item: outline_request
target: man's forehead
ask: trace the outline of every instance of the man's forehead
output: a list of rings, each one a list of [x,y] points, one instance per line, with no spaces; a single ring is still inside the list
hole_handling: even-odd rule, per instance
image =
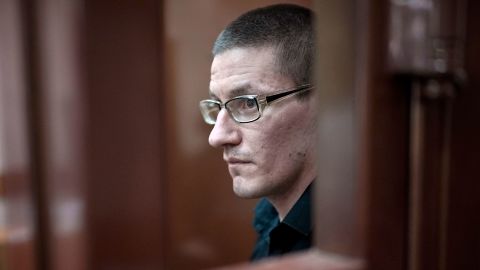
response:
[[[272,50],[268,48],[236,48],[221,53],[215,57],[212,63],[210,83],[210,94],[215,97],[222,98],[231,98],[239,95],[252,94],[261,94],[268,93],[270,89],[277,87],[277,83],[286,81],[280,73],[277,66],[274,61],[273,57]]]
[[[245,76],[245,78],[239,79],[231,79],[218,81],[210,80],[210,88],[209,90],[210,96],[223,100],[224,99],[229,99],[237,96],[253,94],[258,95],[273,93],[274,92],[284,88],[290,88],[294,86],[292,80],[288,79],[288,78],[277,73],[263,73],[256,76]]]

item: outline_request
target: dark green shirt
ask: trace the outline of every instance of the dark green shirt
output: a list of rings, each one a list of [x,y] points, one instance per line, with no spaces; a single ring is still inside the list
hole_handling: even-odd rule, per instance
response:
[[[289,212],[282,222],[279,221],[278,213],[270,202],[264,198],[260,200],[255,209],[255,216],[253,224],[254,228],[258,234],[258,238],[251,257],[252,262],[266,257],[280,255],[291,252],[307,249],[311,246],[312,231],[311,214],[311,184],[305,191]]]

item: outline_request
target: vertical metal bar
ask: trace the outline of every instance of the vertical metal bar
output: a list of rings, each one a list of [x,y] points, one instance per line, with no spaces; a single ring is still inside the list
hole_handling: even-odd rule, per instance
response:
[[[422,162],[423,158],[422,146],[423,130],[423,112],[421,104],[421,86],[417,81],[412,86],[411,107],[410,152],[410,187],[409,210],[409,232],[408,236],[409,240],[408,265],[408,270],[418,270],[419,261],[421,260],[421,256],[419,256],[419,236],[421,233],[420,222],[421,224],[422,209],[421,198],[423,193],[421,180],[423,173],[423,166]]]
[[[447,270],[447,257],[448,224],[449,208],[449,197],[450,175],[450,159],[451,153],[450,149],[452,118],[452,105],[453,101],[450,96],[447,96],[443,105],[444,112],[443,138],[441,155],[440,159],[441,169],[442,169],[440,183],[440,210],[441,208],[439,223],[440,221],[440,235],[439,266],[440,266],[439,270]],[[453,85],[449,82],[442,86],[445,88],[446,93],[454,93]]]
[[[27,120],[29,136],[29,151],[31,161],[33,194],[35,207],[36,237],[36,248],[38,264],[36,269],[43,270],[49,270],[48,257],[48,249],[47,240],[49,234],[47,224],[48,211],[46,206],[44,181],[43,160],[41,156],[42,151],[41,146],[42,139],[40,130],[42,126],[41,106],[39,88],[40,83],[39,69],[38,40],[38,34],[36,30],[36,16],[37,0],[22,0],[23,19],[24,51],[25,51],[26,83],[27,114],[28,120]]]
[[[446,270],[446,257],[448,220],[449,182],[449,173],[451,109],[453,86],[449,81],[430,79],[426,80],[415,80],[413,84],[411,104],[410,159],[410,176],[409,251],[409,270],[432,269]]]

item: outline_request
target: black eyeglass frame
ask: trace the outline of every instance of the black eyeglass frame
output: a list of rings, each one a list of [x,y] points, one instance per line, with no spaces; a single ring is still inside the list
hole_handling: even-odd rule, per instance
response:
[[[268,95],[244,95],[235,97],[223,103],[217,100],[208,99],[200,101],[199,105],[203,116],[204,120],[207,124],[214,125],[217,121],[208,121],[208,117],[203,113],[202,104],[204,103],[215,104],[219,106],[219,113],[223,107],[225,108],[233,120],[238,123],[248,123],[253,122],[259,119],[262,115],[263,111],[269,104],[283,100],[283,99],[295,94],[299,94],[310,90],[314,88],[314,86],[310,84],[305,84],[292,89],[280,90],[274,94]],[[255,102],[258,113],[257,117],[251,120],[245,121],[238,120],[233,114],[229,108],[228,105],[230,102],[238,99],[246,99],[244,98],[256,101]]]

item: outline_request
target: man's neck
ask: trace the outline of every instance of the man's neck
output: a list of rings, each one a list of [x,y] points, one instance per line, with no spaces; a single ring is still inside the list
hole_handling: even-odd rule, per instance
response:
[[[279,219],[281,221],[283,220],[298,200],[313,180],[315,178],[313,177],[303,179],[305,181],[299,181],[294,184],[288,191],[281,195],[269,196],[268,199],[275,208],[278,213]]]

